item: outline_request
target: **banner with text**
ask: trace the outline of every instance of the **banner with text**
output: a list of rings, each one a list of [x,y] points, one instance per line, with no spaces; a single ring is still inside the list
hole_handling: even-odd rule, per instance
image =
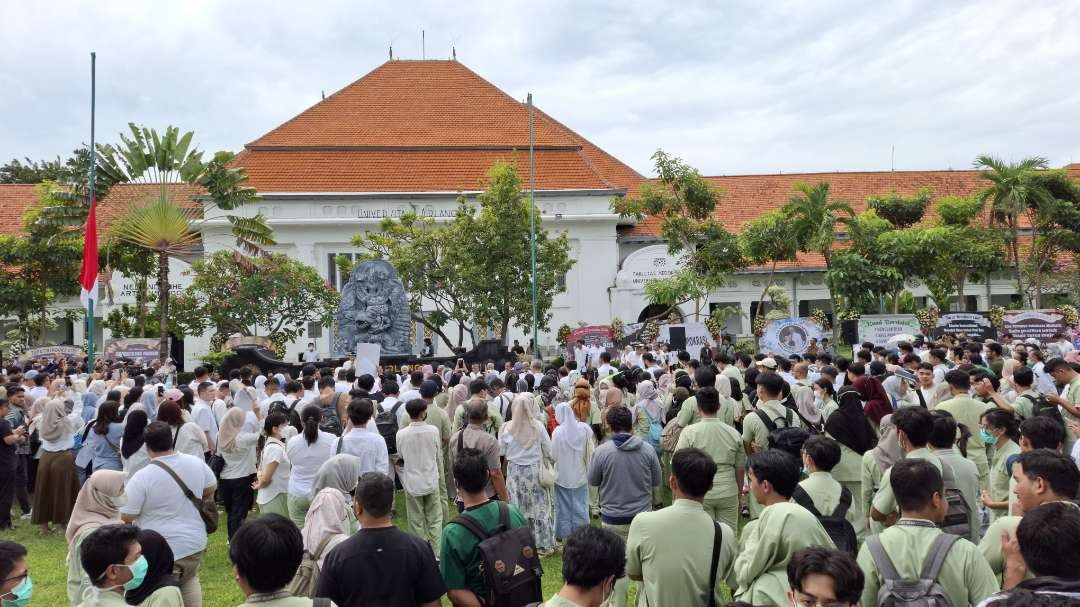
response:
[[[970,338],[981,339],[997,339],[997,331],[992,325],[990,318],[983,312],[968,312],[964,313],[947,313],[940,316],[936,327],[931,334],[936,338],[946,333],[955,334],[963,334]]]
[[[1064,316],[1053,310],[1042,310],[1040,311],[1019,311],[1007,312],[1003,317],[1003,331],[1012,334],[1015,340],[1021,341],[1030,338],[1038,339],[1041,343],[1046,344],[1051,342],[1054,335],[1060,333],[1065,333],[1066,327]]]
[[[858,321],[858,333],[859,343],[871,342],[876,346],[885,346],[893,336],[904,334],[909,335],[920,335],[920,328],[917,318],[912,314],[898,314],[896,315],[863,315]]]
[[[822,338],[829,337],[818,323],[809,318],[789,318],[770,321],[765,325],[762,336],[759,341],[759,348],[761,352],[772,354],[781,354],[787,356],[793,354],[804,354],[807,350],[810,340],[815,338],[819,343]]]

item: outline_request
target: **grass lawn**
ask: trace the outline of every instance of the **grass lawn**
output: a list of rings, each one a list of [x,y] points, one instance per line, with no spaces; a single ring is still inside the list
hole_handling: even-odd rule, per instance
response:
[[[67,561],[67,545],[62,534],[55,534],[44,537],[38,535],[38,528],[31,525],[28,520],[14,519],[17,529],[13,532],[0,532],[0,539],[17,541],[28,549],[29,568],[34,582],[34,595],[31,604],[53,607],[68,605],[66,593]],[[204,606],[209,607],[233,607],[243,602],[244,597],[234,581],[226,543],[225,518],[222,513],[220,529],[210,536],[208,552],[204,558],[200,572]],[[543,591],[545,599],[556,593],[562,584],[562,554],[556,553],[542,560],[545,573],[543,580]],[[403,492],[399,491],[397,497],[397,516],[394,522],[400,529],[407,529]],[[444,598],[443,604],[450,605]]]

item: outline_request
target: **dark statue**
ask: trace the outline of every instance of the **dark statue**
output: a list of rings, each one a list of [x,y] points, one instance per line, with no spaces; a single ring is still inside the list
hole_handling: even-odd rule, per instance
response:
[[[340,307],[337,319],[337,333],[335,343],[338,356],[354,352],[357,343],[380,344],[382,356],[412,355],[410,339],[412,321],[408,299],[399,276],[391,264],[383,260],[370,260],[359,263],[353,270],[342,291]]]

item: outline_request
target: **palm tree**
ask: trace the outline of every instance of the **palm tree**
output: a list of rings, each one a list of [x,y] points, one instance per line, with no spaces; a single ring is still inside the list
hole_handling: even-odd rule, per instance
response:
[[[1033,310],[1037,302],[1031,301],[1026,293],[1022,273],[1019,246],[1019,216],[1029,209],[1038,209],[1041,204],[1051,201],[1052,197],[1034,178],[1036,171],[1046,169],[1049,165],[1047,159],[1040,157],[1026,158],[1016,163],[1008,163],[994,156],[979,155],[974,162],[975,168],[982,169],[978,175],[991,183],[977,195],[982,201],[990,201],[990,219],[992,224],[1003,225],[1008,231],[1009,256],[1013,263],[1022,305],[1030,305]]]
[[[831,268],[832,248],[835,238],[835,229],[838,224],[845,224],[854,214],[851,205],[841,200],[829,200],[829,182],[821,182],[815,185],[800,182],[794,184],[793,188],[797,193],[788,200],[782,210],[789,223],[789,228],[800,251],[818,253],[823,257],[827,272]],[[829,296],[835,314],[840,310],[830,287]],[[835,328],[840,323],[833,323]]]
[[[246,216],[229,213],[256,200],[254,189],[243,186],[246,177],[242,169],[230,168],[231,152],[219,152],[208,162],[202,161],[202,152],[191,148],[192,132],[181,134],[176,127],[168,127],[162,137],[155,130],[130,124],[131,138],[121,134],[121,146],[101,145],[98,169],[116,183],[140,183],[160,185],[159,195],[131,208],[113,226],[111,236],[154,252],[158,258],[157,279],[160,331],[159,354],[163,361],[168,355],[168,301],[169,295],[168,258],[199,253],[203,226],[208,219],[226,218],[235,239],[238,256],[265,254],[265,246],[274,244],[272,231],[261,214]],[[202,205],[192,205],[189,201],[173,200],[170,184],[197,185],[207,192],[198,197]]]

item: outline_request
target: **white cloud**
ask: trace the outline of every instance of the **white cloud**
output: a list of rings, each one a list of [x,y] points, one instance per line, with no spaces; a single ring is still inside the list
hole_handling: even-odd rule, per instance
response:
[[[399,58],[420,57],[420,29],[425,28],[428,58],[448,57],[453,43],[462,62],[515,97],[533,92],[539,106],[642,172],[649,172],[649,155],[660,146],[710,174],[826,170],[887,170],[892,146],[896,146],[896,169],[966,167],[977,153],[987,152],[1015,158],[1040,153],[1057,165],[1080,160],[1080,89],[1074,85],[1080,42],[1073,31],[1080,18],[1080,4],[1066,0],[1040,4],[1037,11],[1025,2],[908,2],[887,4],[850,2],[681,2],[676,11],[667,3],[563,0],[548,2],[267,2],[9,2],[0,7],[0,51],[8,60],[0,70],[0,159],[64,155],[88,138],[88,52],[98,51],[98,141],[113,141],[129,121],[194,130],[203,150],[239,148],[384,61],[391,41]]]

